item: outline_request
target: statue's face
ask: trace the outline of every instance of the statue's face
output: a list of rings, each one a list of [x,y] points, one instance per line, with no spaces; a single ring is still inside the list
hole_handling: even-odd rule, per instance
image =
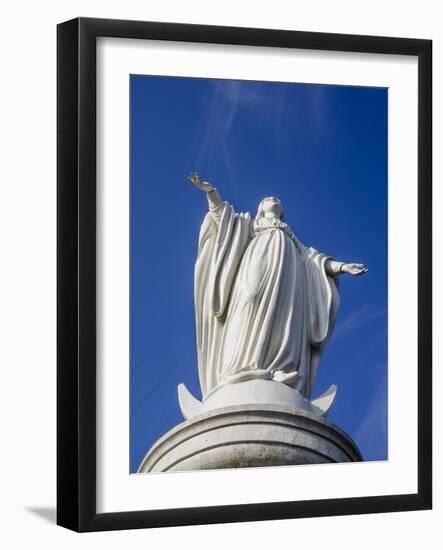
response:
[[[283,215],[283,208],[281,203],[279,199],[271,196],[272,197],[266,197],[262,202],[262,207],[264,215],[277,217],[277,218],[281,219]]]

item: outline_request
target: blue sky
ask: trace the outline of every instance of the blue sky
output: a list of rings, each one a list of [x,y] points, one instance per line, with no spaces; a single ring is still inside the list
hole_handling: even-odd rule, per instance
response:
[[[342,261],[364,262],[370,271],[362,277],[342,276],[340,284],[341,304],[333,336],[323,356],[313,396],[321,395],[333,382],[339,386],[337,400],[329,418],[353,437],[366,460],[387,459],[387,89],[319,85],[201,79],[132,75],[131,80],[131,259],[130,434],[130,472],[135,472],[145,453],[160,436],[183,420],[177,401],[177,385],[182,382],[200,398],[196,355],[193,298],[193,272],[200,226],[207,209],[206,197],[185,179],[194,170],[216,186],[222,196],[239,211],[250,211],[253,216],[262,197],[276,194],[284,204],[286,220],[302,242]]]

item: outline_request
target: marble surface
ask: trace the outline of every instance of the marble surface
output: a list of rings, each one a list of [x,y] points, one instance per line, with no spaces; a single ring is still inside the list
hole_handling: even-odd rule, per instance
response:
[[[203,398],[216,388],[244,376],[262,378],[266,372],[270,379],[290,385],[306,398],[310,398],[314,385],[322,354],[332,334],[339,305],[338,278],[341,274],[360,275],[368,271],[363,264],[351,264],[337,261],[329,255],[307,246],[300,241],[286,222],[282,203],[276,196],[265,197],[260,203],[254,219],[249,212],[239,214],[219,193],[212,184],[205,182],[195,173],[189,178],[194,185],[206,194],[209,208],[200,230],[194,280],[194,293],[199,377]]]

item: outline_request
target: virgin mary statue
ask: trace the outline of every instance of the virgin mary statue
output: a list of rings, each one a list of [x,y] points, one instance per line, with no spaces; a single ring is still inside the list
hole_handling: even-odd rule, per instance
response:
[[[222,200],[216,189],[193,173],[189,178],[194,185],[206,193],[209,208],[200,230],[197,261],[195,267],[195,303],[199,375],[203,398],[222,385],[256,378],[272,380],[288,384],[309,400],[315,380],[322,352],[332,333],[339,305],[338,274],[360,275],[368,271],[363,264],[337,262],[331,257],[301,243],[286,223],[281,202],[275,197],[266,197],[260,202],[255,220],[247,213],[236,213],[231,205]]]

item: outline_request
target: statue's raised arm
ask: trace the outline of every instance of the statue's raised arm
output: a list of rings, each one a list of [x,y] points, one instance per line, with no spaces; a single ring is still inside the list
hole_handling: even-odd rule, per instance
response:
[[[223,202],[216,188],[210,183],[202,180],[202,178],[196,172],[192,172],[188,178],[191,183],[200,190],[205,192],[207,197],[209,209],[215,222],[219,224],[221,219]]]

